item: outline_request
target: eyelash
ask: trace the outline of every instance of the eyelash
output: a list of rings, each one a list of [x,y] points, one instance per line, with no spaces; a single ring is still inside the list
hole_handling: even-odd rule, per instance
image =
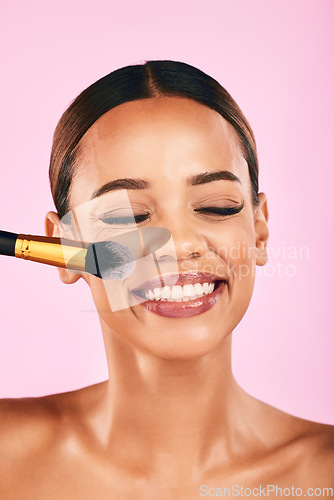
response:
[[[235,207],[203,207],[199,209],[195,209],[195,211],[203,214],[204,215],[223,216],[227,217],[238,213],[242,210],[244,206],[244,201],[239,206]],[[100,217],[100,220],[105,223],[110,225],[123,224],[129,224],[134,222],[138,224],[145,221],[150,215],[150,213],[146,213],[138,215],[129,217],[116,217],[112,218],[104,217],[106,218]],[[111,220],[113,222],[107,222]]]
[[[238,213],[242,210],[244,206],[244,202],[242,202],[239,206],[235,207],[204,207],[200,209],[195,209],[196,212],[201,212],[210,215],[210,214],[215,215],[225,216],[234,215]]]

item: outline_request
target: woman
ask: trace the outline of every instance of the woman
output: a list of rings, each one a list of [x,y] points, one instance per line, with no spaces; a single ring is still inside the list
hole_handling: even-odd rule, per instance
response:
[[[334,488],[334,434],[333,427],[296,418],[251,397],[238,386],[231,371],[231,334],[248,307],[254,286],[255,268],[267,262],[268,212],[266,195],[258,192],[258,171],[255,142],[249,125],[235,102],[217,82],[194,67],[174,61],[149,61],[144,64],[120,69],[103,78],[84,91],[65,112],[56,129],[50,163],[50,181],[57,212],[48,212],[46,219],[46,233],[50,236],[63,235],[65,215],[75,213],[107,196],[103,209],[94,220],[84,216],[78,224],[83,232],[95,231],[96,238],[111,231],[116,220],[122,234],[132,216],[137,228],[164,227],[172,233],[173,246],[158,253],[155,276],[140,273],[139,297],[127,306],[114,307],[115,289],[96,277],[59,268],[60,279],[65,283],[73,283],[82,277],[89,285],[99,314],[107,353],[109,380],[77,391],[43,397],[1,401],[1,480],[1,498],[50,499],[96,499],[124,498],[190,499],[218,495],[243,496],[312,496],[311,488]],[[108,208],[117,197],[122,192],[129,203],[114,212]],[[172,269],[174,250],[178,272],[157,273],[157,268]],[[123,282],[118,291],[130,289]]]

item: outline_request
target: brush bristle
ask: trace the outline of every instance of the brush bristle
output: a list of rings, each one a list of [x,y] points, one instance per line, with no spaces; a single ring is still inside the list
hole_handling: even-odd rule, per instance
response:
[[[102,279],[111,280],[123,279],[130,275],[134,268],[135,264],[134,262],[135,258],[133,254],[129,248],[119,243],[112,241],[101,241],[99,242],[93,243],[88,246],[85,267],[85,271]]]

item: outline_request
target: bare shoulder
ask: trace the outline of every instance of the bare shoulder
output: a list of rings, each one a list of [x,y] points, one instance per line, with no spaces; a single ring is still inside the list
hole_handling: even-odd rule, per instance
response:
[[[35,397],[0,400],[0,498],[12,499],[23,498],[31,499],[50,498],[61,498],[57,493],[58,483],[53,479],[59,475],[64,475],[70,466],[75,467],[73,460],[73,455],[80,460],[84,460],[82,449],[78,447],[76,437],[82,416],[90,407],[94,407],[94,402],[101,392],[100,384],[69,392],[39,397]]]
[[[101,384],[98,384],[74,391],[38,397],[0,399],[0,465],[3,459],[15,458],[16,463],[20,458],[30,457],[52,448],[52,444],[69,427],[73,415],[79,414],[84,404],[89,404]]]
[[[25,454],[28,450],[31,452],[41,447],[44,443],[46,444],[50,436],[51,430],[56,421],[57,415],[56,407],[46,398],[42,397],[40,398],[30,398],[4,399],[0,400],[0,426],[1,430],[0,437],[0,457],[9,459],[14,456],[17,458]]]
[[[311,421],[294,416],[270,406],[266,404],[266,417],[270,416],[271,426],[271,430],[276,429],[277,439],[275,448],[277,451],[275,454],[283,464],[285,462],[287,466],[292,473],[292,477],[300,478],[301,482],[308,483],[322,484],[334,488],[334,426]]]
[[[305,426],[306,433],[300,437],[300,446],[302,453],[301,467],[305,476],[313,479],[327,486],[334,487],[334,426],[330,425],[307,421],[306,423],[302,422],[302,426]]]
[[[57,407],[51,403],[50,399],[44,397],[32,398],[4,399],[0,400],[0,498],[20,498],[22,491],[20,483],[25,484],[24,478],[31,477],[40,469],[41,461],[46,458],[57,433]]]

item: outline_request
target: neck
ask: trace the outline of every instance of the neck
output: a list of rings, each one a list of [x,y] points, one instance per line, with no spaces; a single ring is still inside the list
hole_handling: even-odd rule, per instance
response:
[[[100,390],[89,414],[89,427],[94,436],[94,443],[107,454],[117,454],[117,459],[121,460],[124,452],[124,463],[129,461],[129,453],[133,455],[133,461],[142,464],[146,461],[150,470],[166,468],[169,459],[178,472],[192,470],[204,462],[209,463],[218,441],[227,458],[243,425],[241,407],[247,405],[245,394],[240,388],[233,377],[231,367],[231,335],[214,351],[198,359],[163,359],[133,347],[114,333],[107,330],[106,325],[102,323],[109,371],[109,380],[100,386]]]

